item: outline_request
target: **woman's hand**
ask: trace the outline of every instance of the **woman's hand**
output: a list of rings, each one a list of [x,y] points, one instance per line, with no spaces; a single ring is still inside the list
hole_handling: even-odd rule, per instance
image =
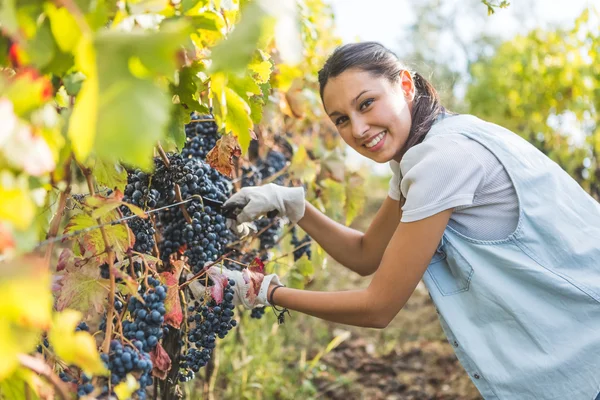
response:
[[[196,299],[203,299],[207,290],[212,291],[211,295],[214,299],[219,296],[215,291],[219,284],[225,280],[234,281],[233,285],[234,295],[233,304],[237,306],[241,304],[247,309],[251,309],[270,305],[267,298],[269,286],[274,284],[279,285],[281,284],[276,274],[264,275],[262,267],[254,267],[246,268],[241,271],[230,270],[223,266],[213,265],[206,272],[214,283],[214,286],[204,287],[202,278],[190,283],[190,288]]]
[[[304,216],[305,208],[305,196],[303,187],[285,187],[270,183],[263,186],[242,188],[223,204],[223,210],[241,208],[242,210],[237,216],[238,223],[243,223],[250,222],[267,213],[276,210],[282,216],[286,216],[292,223],[296,223]]]

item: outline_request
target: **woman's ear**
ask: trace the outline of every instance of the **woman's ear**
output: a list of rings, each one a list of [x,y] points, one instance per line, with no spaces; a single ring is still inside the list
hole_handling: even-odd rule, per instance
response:
[[[411,103],[413,101],[415,94],[415,88],[414,81],[409,71],[405,69],[400,71],[400,85],[406,101],[407,103]]]

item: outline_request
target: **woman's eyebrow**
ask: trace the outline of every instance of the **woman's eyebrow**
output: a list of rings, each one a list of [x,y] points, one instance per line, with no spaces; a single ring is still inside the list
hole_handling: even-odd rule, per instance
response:
[[[369,90],[364,90],[358,94],[352,101],[351,103],[352,105],[355,104],[355,103],[358,99],[359,98],[365,93],[371,91]]]
[[[371,90],[363,90],[351,101],[351,105],[354,105],[359,98],[365,93],[369,92]],[[337,111],[331,112],[333,113],[327,114],[331,117],[333,117],[335,115],[341,115],[341,113]]]

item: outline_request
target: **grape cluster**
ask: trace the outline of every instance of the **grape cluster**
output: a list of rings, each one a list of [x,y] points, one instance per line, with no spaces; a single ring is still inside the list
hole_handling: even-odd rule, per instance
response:
[[[130,340],[139,340],[142,344],[142,350],[146,352],[151,352],[156,346],[163,334],[161,326],[164,321],[164,316],[166,312],[165,303],[167,288],[154,278],[149,277],[148,282],[151,287],[146,293],[142,294],[143,303],[136,298],[132,296],[129,302],[128,310],[133,317],[133,321],[123,321],[123,328],[124,336]]]
[[[261,184],[262,178],[262,174],[258,168],[253,165],[247,166],[249,167],[244,166],[241,168],[242,170],[241,186],[244,187],[253,186],[257,186]]]
[[[178,379],[182,382],[192,379],[195,373],[201,368],[207,364],[211,357],[213,350],[216,346],[216,341],[217,337],[222,339],[238,323],[233,318],[235,306],[233,304],[235,280],[227,280],[223,288],[223,299],[219,304],[213,297],[204,305],[198,303],[203,300],[199,298],[194,306],[189,306],[188,310],[190,313],[187,322],[194,327],[189,330],[187,338],[190,345],[187,352],[182,357]]]
[[[118,340],[112,340],[110,344],[110,354],[102,353],[101,358],[107,366],[111,373],[110,380],[113,386],[124,380],[128,373],[133,372],[139,376],[139,380],[140,388],[135,393],[138,399],[143,400],[147,399],[146,387],[153,384],[153,379],[151,373],[153,365],[149,354],[143,350],[143,343],[137,339],[132,342],[135,348],[128,344],[123,345]],[[103,389],[103,394],[106,395],[108,391],[108,387],[106,385]]]
[[[265,217],[255,221],[254,222],[259,233],[259,238],[260,241],[259,248],[261,251],[266,250],[273,248],[279,239],[282,231],[282,221],[279,217],[271,218]],[[264,229],[264,232],[260,233],[263,229]]]
[[[265,311],[266,307],[256,307],[251,310],[251,314],[250,317],[254,319],[261,319],[265,313]]]
[[[281,170],[286,166],[287,162],[285,155],[282,153],[274,150],[270,150],[264,160],[262,159],[258,160],[257,165],[261,173],[263,180],[275,174]],[[276,178],[273,182],[280,185],[284,185],[287,178],[286,174],[282,174]]]
[[[155,243],[154,237],[155,233],[156,233],[151,221],[148,219],[134,218],[130,218],[127,222],[135,237],[134,250],[140,253],[151,254],[153,248]]]
[[[302,240],[298,239],[297,234],[296,227],[293,227],[291,233],[291,245],[297,250],[294,250],[294,262],[301,258],[305,253],[310,261],[311,257],[311,246],[308,244],[302,247],[298,248],[300,246],[307,243],[311,242],[311,238],[307,233]]]
[[[185,130],[187,141],[185,146],[181,153],[184,158],[195,158],[200,160],[204,160],[209,151],[215,146],[217,141],[219,138],[217,126],[212,115],[200,115],[195,112],[191,114],[191,122],[185,125]],[[206,120],[207,121],[197,122],[194,121]]]
[[[181,186],[182,198],[187,199],[195,195],[195,199],[185,204],[186,209],[191,218],[191,223],[187,222],[180,208],[172,208],[160,213],[160,219],[163,230],[163,240],[160,244],[159,248],[163,261],[167,261],[169,256],[174,253],[179,252],[187,256],[194,272],[199,272],[207,262],[216,260],[223,252],[226,245],[231,239],[231,232],[227,229],[225,217],[219,212],[218,205],[226,201],[230,193],[229,185],[225,177],[214,170],[207,163],[189,158],[188,163],[192,171]],[[218,202],[217,207],[206,205],[210,199]]]
[[[151,209],[156,207],[160,198],[160,193],[158,190],[150,188],[150,176],[141,170],[128,171],[128,182],[125,187],[123,201],[133,204],[143,209]],[[123,211],[128,210],[124,206]]]

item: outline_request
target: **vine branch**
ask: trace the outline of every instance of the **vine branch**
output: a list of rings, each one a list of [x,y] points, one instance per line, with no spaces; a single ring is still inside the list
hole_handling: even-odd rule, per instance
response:
[[[106,332],[102,347],[102,351],[107,354],[109,353],[113,326],[114,303],[116,287],[114,273],[113,269],[114,265],[114,253],[103,225],[99,227],[107,254],[109,270],[110,287],[109,296],[109,300],[106,323]],[[95,191],[93,181],[92,172],[91,170],[75,160],[85,177],[90,195],[95,196]],[[97,223],[100,224],[102,223],[100,218],[97,218]]]
[[[47,379],[54,387],[58,393],[61,399],[65,400],[70,399],[67,388],[58,376],[54,374],[52,368],[44,362],[32,356],[25,354],[19,354],[18,358],[20,365]],[[26,386],[27,390],[28,386]]]

